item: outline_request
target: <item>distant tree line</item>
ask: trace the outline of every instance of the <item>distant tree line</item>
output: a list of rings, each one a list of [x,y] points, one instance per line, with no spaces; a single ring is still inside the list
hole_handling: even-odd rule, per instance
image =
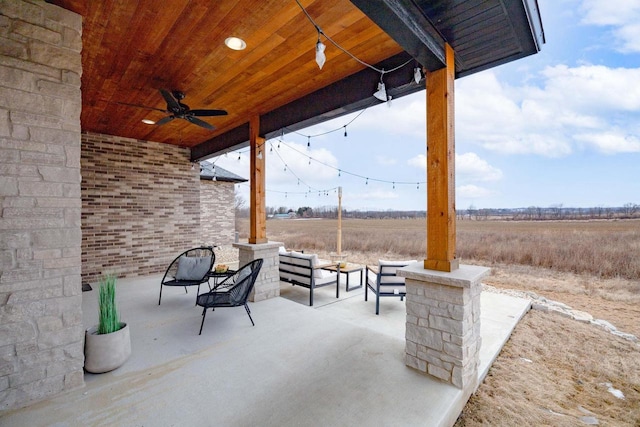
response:
[[[456,210],[457,220],[525,220],[529,221],[548,220],[577,220],[600,219],[621,219],[640,218],[640,204],[632,203],[627,203],[620,207],[610,207],[598,206],[587,208],[564,207],[560,204],[547,207],[531,206],[524,208],[485,208],[477,209],[472,205],[465,209]],[[333,219],[337,218],[338,206],[322,206],[313,208],[306,206],[296,208],[281,206],[279,207],[266,207],[266,214],[268,219],[277,214],[291,214],[299,218],[322,218]],[[370,210],[352,210],[342,209],[342,218],[367,219],[399,219],[426,218],[426,211]],[[236,218],[248,218],[250,208],[245,200],[237,193],[235,203]]]
[[[510,220],[527,220],[531,221],[544,220],[578,220],[601,219],[623,219],[640,218],[640,204],[628,203],[620,207],[610,207],[598,206],[586,208],[563,207],[562,204],[546,207],[532,206],[524,208],[508,209],[493,209],[489,208],[477,209],[472,205],[467,209],[456,211],[457,218],[461,220],[467,219],[472,220],[489,220],[493,219]]]

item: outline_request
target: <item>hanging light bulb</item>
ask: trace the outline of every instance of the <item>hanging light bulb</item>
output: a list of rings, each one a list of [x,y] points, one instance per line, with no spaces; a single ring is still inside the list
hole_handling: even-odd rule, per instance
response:
[[[418,84],[419,84],[422,79],[422,74],[419,67],[416,67],[414,70],[414,79],[417,85]]]
[[[347,137],[347,133],[346,124],[344,127],[344,137]]]
[[[270,151],[271,152],[273,152],[273,147],[271,144]]]
[[[321,32],[322,31],[318,30],[318,39],[316,45],[316,53],[315,60],[320,69],[321,70],[326,61],[326,56],[324,52],[326,48],[326,47],[320,40],[320,36]]]
[[[241,159],[241,154],[239,153],[238,157],[238,161],[242,160]]]
[[[309,157],[309,159],[308,164],[311,165],[311,157]]]
[[[372,95],[376,98],[382,101],[386,102],[388,99],[386,91],[385,85],[381,80],[378,84],[378,90]]]
[[[339,171],[338,176],[339,178],[341,175],[341,171],[339,168],[338,173]]]
[[[395,189],[395,182],[393,182],[393,189]]]
[[[366,183],[364,184],[368,185],[368,178],[366,178]]]
[[[308,136],[308,140],[307,147],[310,148],[310,136]]]

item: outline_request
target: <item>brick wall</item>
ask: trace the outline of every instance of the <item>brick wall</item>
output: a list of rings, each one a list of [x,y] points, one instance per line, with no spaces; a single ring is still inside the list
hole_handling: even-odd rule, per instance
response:
[[[84,282],[96,282],[102,274],[110,272],[120,277],[131,277],[164,272],[173,258],[184,250],[201,244],[200,219],[199,167],[193,167],[189,160],[189,150],[171,145],[98,134],[82,133],[82,278]]]
[[[81,16],[42,2],[12,0],[0,2],[0,409],[17,408],[60,392],[83,386],[83,331],[81,306],[80,152],[81,70]]]

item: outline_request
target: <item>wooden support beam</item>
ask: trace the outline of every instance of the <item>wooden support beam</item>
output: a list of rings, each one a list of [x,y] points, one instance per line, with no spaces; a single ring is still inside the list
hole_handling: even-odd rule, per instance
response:
[[[264,150],[265,139],[259,136],[260,119],[258,115],[251,117],[249,126],[250,140],[250,233],[248,243],[253,244],[267,243],[266,228],[266,208],[265,185],[265,164],[266,154]]]
[[[433,72],[426,71],[427,107],[427,257],[424,261],[424,268],[434,270],[449,272],[458,269],[458,261],[455,257],[456,222],[455,207],[455,172],[454,161],[455,157],[454,120],[454,80],[455,76],[454,53],[452,48],[447,43],[445,47],[446,59],[446,67]]]

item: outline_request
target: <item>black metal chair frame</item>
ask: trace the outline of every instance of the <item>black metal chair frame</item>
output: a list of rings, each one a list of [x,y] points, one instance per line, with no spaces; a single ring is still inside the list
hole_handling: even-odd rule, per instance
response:
[[[237,307],[244,306],[247,313],[253,326],[255,326],[247,302],[249,295],[253,288],[259,272],[263,263],[263,259],[256,259],[239,269],[232,275],[221,282],[209,292],[198,295],[196,304],[203,307],[202,318],[199,335],[201,335],[208,308],[214,309],[221,307]]]
[[[185,288],[185,293],[188,293],[187,286],[198,286],[197,294],[199,294],[199,288],[202,283],[207,283],[209,278],[209,274],[215,261],[215,254],[212,247],[200,247],[187,250],[174,259],[167,269],[160,284],[159,305],[161,304],[162,292],[163,286],[176,286]],[[179,259],[184,256],[191,257],[200,257],[211,256],[211,263],[209,267],[202,278],[190,280],[179,280],[175,278],[178,268]]]
[[[406,266],[407,264],[398,263],[398,264],[379,266],[377,271],[370,266],[366,266],[366,274],[365,301],[368,301],[368,291],[371,290],[376,296],[376,315],[379,315],[380,297],[399,297],[402,302],[406,295],[406,291],[397,293],[394,293],[393,290],[389,291],[385,290],[385,288],[391,288],[401,286],[405,286],[404,281],[381,283],[381,279],[384,277],[397,277],[395,271],[392,273],[382,271],[387,268],[400,268]],[[369,272],[375,273],[376,277],[375,282],[372,282],[369,277]]]

